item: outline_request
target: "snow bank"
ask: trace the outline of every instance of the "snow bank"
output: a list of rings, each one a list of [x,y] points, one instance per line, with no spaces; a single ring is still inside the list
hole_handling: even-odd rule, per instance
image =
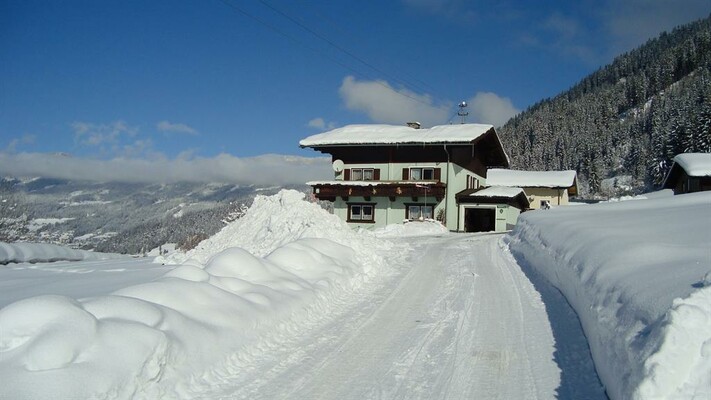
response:
[[[103,260],[127,257],[125,255],[93,252],[81,250],[77,250],[62,246],[50,244],[36,243],[8,243],[0,242],[0,264],[29,262],[33,263],[42,262]]]
[[[283,190],[274,196],[256,196],[252,206],[241,218],[223,228],[220,232],[198,244],[196,248],[185,253],[177,252],[165,258],[157,258],[156,262],[171,264],[182,263],[190,259],[203,264],[214,254],[231,247],[240,247],[259,257],[263,257],[277,248],[295,240],[303,238],[325,238],[353,248],[358,253],[358,257],[367,259],[372,254],[371,247],[377,241],[367,232],[357,233],[338,217],[327,213],[317,204],[304,201],[305,194],[294,190]]]
[[[375,252],[391,249],[387,243],[368,235],[358,235],[341,221],[314,205],[301,200],[303,195],[294,191],[283,191],[272,197],[258,197],[244,218],[233,223],[192,252],[184,262],[157,280],[121,289],[109,295],[77,300],[62,296],[38,296],[13,303],[0,310],[0,374],[4,383],[0,386],[0,398],[28,399],[81,398],[195,398],[194,387],[214,384],[217,369],[224,368],[223,373],[236,374],[242,350],[272,334],[286,335],[311,320],[325,314],[346,294],[364,285],[368,277],[387,270],[387,265]],[[368,249],[368,257],[358,255]],[[230,246],[239,242],[243,248]]]
[[[389,237],[405,237],[424,236],[439,235],[449,233],[448,229],[439,222],[434,220],[425,220],[421,221],[406,221],[402,224],[391,224],[381,228],[369,232],[378,237],[388,238]]]
[[[711,251],[708,246],[711,241],[711,192],[693,194],[644,200],[524,213],[508,240],[511,250],[521,261],[546,278],[561,291],[578,315],[588,340],[598,374],[612,399],[711,398]]]

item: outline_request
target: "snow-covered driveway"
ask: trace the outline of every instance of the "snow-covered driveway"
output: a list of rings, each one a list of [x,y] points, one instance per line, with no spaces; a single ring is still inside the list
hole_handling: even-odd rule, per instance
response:
[[[210,398],[320,399],[445,399],[483,398],[490,399],[554,399],[560,380],[560,370],[553,360],[554,340],[546,312],[540,296],[509,254],[500,248],[500,235],[457,235],[404,239],[414,247],[409,261],[400,274],[379,287],[375,294],[345,307],[343,313],[300,337],[278,346],[271,346],[218,385],[211,387]]]

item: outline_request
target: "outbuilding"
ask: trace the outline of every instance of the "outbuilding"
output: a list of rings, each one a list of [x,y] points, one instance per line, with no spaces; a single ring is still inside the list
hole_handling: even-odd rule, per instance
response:
[[[711,153],[683,153],[674,157],[672,167],[666,177],[663,186],[664,188],[673,189],[675,194],[680,194],[711,190]]]

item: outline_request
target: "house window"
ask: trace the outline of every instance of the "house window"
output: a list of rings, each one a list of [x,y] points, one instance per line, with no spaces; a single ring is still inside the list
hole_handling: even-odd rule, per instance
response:
[[[359,181],[369,181],[374,180],[374,169],[360,168],[351,169],[350,180]]]
[[[479,187],[479,180],[473,176],[469,175],[467,177],[467,189],[478,189]]]
[[[434,180],[434,168],[410,168],[410,180]]]
[[[348,204],[348,222],[365,222],[370,223],[374,222],[374,204]]]
[[[407,205],[407,214],[406,218],[410,220],[425,219],[433,219],[433,206],[427,205],[418,204],[416,205]]]

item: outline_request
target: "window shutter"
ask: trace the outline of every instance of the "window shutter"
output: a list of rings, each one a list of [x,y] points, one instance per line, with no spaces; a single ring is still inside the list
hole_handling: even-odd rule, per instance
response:
[[[434,168],[434,179],[439,182],[440,180],[441,182],[441,168]]]
[[[373,180],[378,181],[380,180],[380,169],[374,169]]]
[[[351,170],[349,169],[344,169],[344,179],[345,181],[349,181],[350,179],[350,174]]]
[[[405,180],[409,180],[409,168],[403,168],[402,173],[402,179]]]

